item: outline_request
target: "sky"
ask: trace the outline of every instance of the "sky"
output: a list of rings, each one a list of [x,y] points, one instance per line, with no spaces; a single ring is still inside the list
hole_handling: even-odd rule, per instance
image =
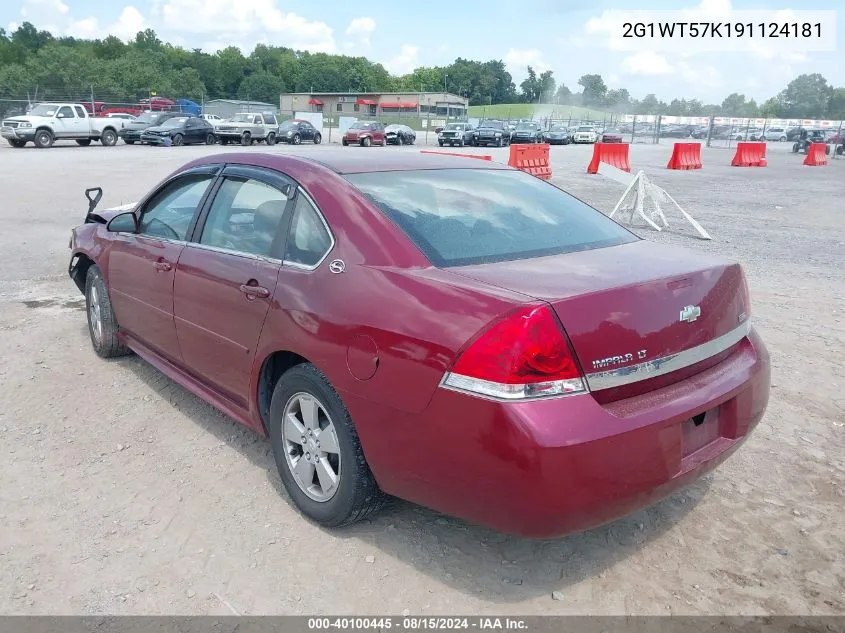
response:
[[[153,28],[162,40],[187,47],[214,51],[234,44],[248,54],[258,42],[296,49],[362,55],[381,63],[394,74],[404,74],[420,66],[446,65],[458,57],[480,60],[502,59],[519,86],[529,64],[538,71],[553,70],[556,80],[576,91],[579,76],[590,73],[600,73],[610,88],[627,88],[635,99],[652,92],[662,99],[693,98],[716,104],[733,91],[761,101],[778,93],[795,75],[820,72],[834,85],[845,85],[845,55],[834,47],[845,40],[845,9],[840,16],[823,15],[823,38],[760,40],[748,45],[739,40],[664,38],[659,46],[639,39],[620,39],[620,30],[625,20],[663,19],[664,14],[625,15],[628,10],[690,10],[677,15],[724,21],[746,20],[748,10],[780,11],[771,19],[806,20],[808,9],[834,11],[842,0],[816,0],[809,6],[794,0],[534,0],[529,4],[496,0],[454,2],[442,0],[405,4],[385,0],[296,2],[289,0],[12,0],[0,2],[0,23],[9,31],[25,20],[56,35],[133,38],[138,29]]]

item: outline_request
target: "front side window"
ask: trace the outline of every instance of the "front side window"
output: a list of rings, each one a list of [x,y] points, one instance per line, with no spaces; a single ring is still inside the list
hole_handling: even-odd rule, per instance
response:
[[[211,174],[193,174],[179,178],[167,185],[146,204],[139,225],[139,233],[150,236],[182,241],[186,239],[187,232],[196,211],[209,185],[215,177]]]
[[[376,204],[378,208],[399,226],[435,266],[445,267],[524,259],[618,245],[638,240],[634,235],[598,211],[558,188],[521,171],[474,169],[448,169],[350,174],[345,177]]]
[[[241,177],[229,176],[222,184],[213,201],[200,238],[200,243],[207,245],[259,256],[279,258],[273,249],[289,199],[277,188],[258,180]]]
[[[286,246],[284,261],[310,267],[316,266],[323,258],[331,247],[331,237],[319,214],[307,197],[300,192],[297,197],[293,212],[290,230]]]

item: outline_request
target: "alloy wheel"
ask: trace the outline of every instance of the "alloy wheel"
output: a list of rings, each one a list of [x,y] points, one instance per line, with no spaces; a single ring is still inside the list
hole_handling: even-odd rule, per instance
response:
[[[329,501],[337,492],[341,475],[341,458],[338,437],[333,423],[324,405],[313,395],[302,391],[291,396],[285,407],[282,421],[283,441],[286,463],[298,486],[311,499],[321,503]]]
[[[89,295],[89,305],[88,309],[89,321],[91,325],[91,331],[97,346],[101,346],[103,339],[103,329],[102,315],[99,292],[96,285],[91,285]]]

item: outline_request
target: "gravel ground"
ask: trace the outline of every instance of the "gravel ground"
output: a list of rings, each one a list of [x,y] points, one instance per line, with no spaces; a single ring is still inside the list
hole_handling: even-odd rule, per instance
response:
[[[607,526],[559,540],[533,541],[507,537],[402,502],[358,526],[333,532],[313,526],[296,514],[278,481],[268,443],[226,418],[135,357],[105,363],[94,356],[88,340],[82,298],[66,277],[69,229],[83,219],[85,186],[103,185],[105,206],[131,202],[183,161],[221,148],[145,148],[120,146],[114,148],[65,146],[47,150],[0,148],[0,233],[7,263],[0,271],[0,482],[0,612],[7,614],[304,614],[308,613],[413,614],[845,614],[845,526],[842,509],[845,498],[845,377],[841,360],[845,349],[845,226],[842,200],[845,159],[833,160],[827,167],[806,168],[782,146],[772,145],[767,169],[730,168],[730,151],[705,148],[703,171],[667,172],[668,146],[635,145],[630,160],[667,189],[713,236],[711,243],[696,239],[680,218],[670,215],[671,231],[637,230],[650,240],[681,244],[741,260],[746,267],[752,294],[752,316],[771,350],[774,383],[768,413],[749,442],[713,474],[655,506]],[[570,146],[551,148],[554,181],[607,213],[621,194],[622,185],[584,172],[592,148]],[[325,145],[296,147],[297,153],[419,151],[412,148],[343,149]],[[505,160],[508,150],[468,150]]]

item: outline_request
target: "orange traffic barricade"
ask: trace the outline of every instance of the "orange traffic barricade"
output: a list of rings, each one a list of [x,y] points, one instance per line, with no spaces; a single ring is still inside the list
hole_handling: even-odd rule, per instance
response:
[[[630,172],[631,170],[629,159],[629,149],[630,145],[627,143],[604,143],[598,142],[594,144],[593,157],[587,168],[588,174],[598,174],[599,163],[603,162],[626,172]]]
[[[483,155],[465,154],[446,152],[442,152],[426,150],[420,150],[420,153],[427,154],[432,154],[452,156],[472,158],[481,160],[492,161],[492,155]]]
[[[766,142],[741,142],[737,143],[736,151],[731,163],[732,166],[749,167],[763,167],[767,166],[766,153]]]
[[[808,147],[806,156],[803,165],[810,166],[824,166],[828,164],[826,153],[828,152],[826,143],[811,143]]]
[[[680,170],[702,169],[701,148],[701,143],[691,142],[674,142],[673,152],[667,165],[667,169]]]
[[[551,178],[552,173],[549,161],[549,144],[512,144],[510,147],[510,154],[508,165],[529,173],[537,177],[547,180]]]

